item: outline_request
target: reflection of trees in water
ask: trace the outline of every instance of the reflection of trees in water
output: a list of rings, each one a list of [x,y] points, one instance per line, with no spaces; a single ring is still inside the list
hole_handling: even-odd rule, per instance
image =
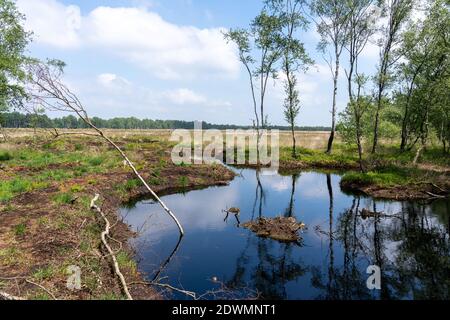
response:
[[[312,276],[311,281],[313,286],[321,290],[321,294],[316,298],[320,299],[337,300],[341,299],[345,300],[354,299],[371,299],[366,287],[365,275],[360,273],[359,268],[359,259],[358,254],[362,247],[357,232],[358,222],[357,218],[360,205],[360,197],[353,199],[351,208],[343,212],[338,218],[336,230],[333,230],[333,193],[330,175],[327,175],[327,185],[329,193],[329,226],[328,269],[326,274],[321,272],[321,267],[311,267]],[[343,251],[343,264],[340,266],[335,266],[335,243],[342,243]]]
[[[252,236],[250,233],[247,240],[247,245],[236,261],[236,271],[226,285],[229,289],[236,289],[249,287],[259,292],[261,299],[286,299],[287,297],[285,286],[288,282],[296,279],[306,273],[306,268],[299,263],[294,261],[292,254],[293,248],[298,245],[292,244],[278,244],[271,240]],[[252,256],[253,250],[256,250],[255,257]]]
[[[390,237],[393,241],[397,240],[401,240],[397,250],[397,254],[394,261],[392,261],[392,275],[390,284],[397,298],[403,297],[409,294],[418,299],[450,299],[450,241],[445,229],[439,222],[438,218],[431,216],[429,212],[425,206],[412,203],[404,203],[401,218],[390,226],[388,231]]]
[[[293,217],[295,214],[295,197],[296,185],[297,181],[300,176],[300,174],[295,174],[293,175],[292,176],[292,182],[291,187],[290,200],[288,206],[285,210],[285,214],[283,215],[286,217]]]
[[[247,239],[247,244],[236,262],[236,270],[232,277],[225,285],[231,289],[236,289],[250,287],[258,291],[262,299],[286,299],[287,297],[285,286],[287,282],[294,280],[305,274],[306,268],[299,263],[294,261],[292,253],[297,244],[277,243],[272,240],[256,237],[249,232]],[[259,202],[259,216],[262,217],[262,204],[265,198],[263,187],[259,178],[259,174],[257,171],[257,180],[254,210]],[[294,216],[294,201],[295,185],[299,176],[295,174],[292,178],[292,185],[290,201],[286,210],[286,216]],[[255,257],[251,256],[255,253]]]
[[[252,219],[250,220],[254,220],[255,216],[255,212],[258,207],[258,217],[261,218],[262,216],[262,212],[263,204],[265,204],[266,197],[265,192],[262,185],[260,177],[260,170],[258,169],[255,171],[256,175],[256,180],[257,182],[255,192],[255,198],[252,211]]]
[[[325,299],[370,299],[374,293],[382,299],[400,299],[404,298],[429,299],[448,299],[450,295],[450,243],[448,235],[448,226],[442,227],[442,217],[433,216],[428,207],[416,203],[406,202],[402,204],[402,211],[398,214],[373,218],[364,221],[359,214],[360,208],[360,198],[356,197],[353,201],[351,208],[341,213],[337,219],[336,229],[333,231],[333,194],[329,176],[327,182],[330,198],[330,213],[328,259],[328,273],[322,273],[319,267],[312,267],[312,285],[322,291],[318,298]],[[368,276],[365,272],[367,266],[372,264],[380,266],[382,272],[381,291],[372,293],[366,288],[366,280]],[[334,241],[340,243],[343,251],[343,262],[341,266],[335,267]],[[376,202],[372,202],[372,212],[377,212]],[[439,206],[447,207],[448,203]]]

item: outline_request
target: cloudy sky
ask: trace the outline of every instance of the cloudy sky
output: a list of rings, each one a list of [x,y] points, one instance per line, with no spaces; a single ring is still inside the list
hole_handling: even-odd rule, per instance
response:
[[[235,48],[223,40],[222,31],[228,28],[246,26],[261,8],[261,0],[80,0],[17,0],[18,7],[26,16],[26,27],[34,32],[30,54],[39,58],[57,58],[67,62],[65,81],[80,97],[91,115],[106,118],[118,116],[134,116],[139,118],[193,120],[202,120],[215,123],[251,124],[253,116],[247,76],[237,58]],[[330,71],[323,59],[315,50],[319,38],[313,26],[301,36],[308,51],[316,63],[306,74],[300,75],[299,87],[301,93],[302,109],[298,125],[330,125],[331,90],[332,86]],[[281,107],[283,87],[278,83],[273,83],[269,88],[269,95],[266,106],[271,124],[285,124]],[[362,67],[369,72],[374,70],[379,48],[371,44],[364,53],[361,62]],[[342,76],[342,87],[339,91],[338,106],[341,111],[347,102]]]

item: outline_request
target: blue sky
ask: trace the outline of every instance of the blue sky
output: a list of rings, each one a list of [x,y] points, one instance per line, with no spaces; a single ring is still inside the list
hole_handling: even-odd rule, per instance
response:
[[[262,7],[262,0],[162,0],[17,0],[18,7],[27,16],[26,27],[34,32],[34,40],[30,48],[30,54],[42,58],[59,58],[68,64],[64,81],[78,94],[91,115],[106,118],[118,116],[134,116],[140,118],[190,120],[201,120],[216,123],[251,124],[253,117],[248,79],[236,56],[235,48],[224,41],[221,32],[228,28],[246,26]],[[303,107],[298,120],[298,125],[330,125],[331,83],[330,71],[321,56],[315,49],[319,38],[313,25],[308,32],[304,32],[301,36],[309,53],[316,63],[307,73],[299,75],[299,88]],[[283,96],[281,83],[277,81],[270,85],[266,107],[271,124],[285,124],[281,107]],[[360,63],[367,72],[373,72],[378,51],[375,45],[369,45]],[[343,72],[337,105],[341,111],[347,102]]]

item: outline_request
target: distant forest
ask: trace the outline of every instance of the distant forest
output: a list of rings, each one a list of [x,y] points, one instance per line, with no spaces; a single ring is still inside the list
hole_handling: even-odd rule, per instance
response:
[[[17,112],[0,113],[0,123],[3,127],[10,128],[49,128],[72,129],[81,129],[87,127],[85,123],[80,119],[70,115],[64,117],[51,119],[47,115],[35,114],[25,114]],[[119,129],[194,129],[194,121],[166,120],[139,119],[134,117],[124,118],[114,118],[106,120],[93,116],[92,121],[98,128]],[[203,122],[202,129],[249,129],[251,126],[226,125],[214,124]],[[330,131],[332,128],[320,126],[303,126],[301,127],[296,127],[296,130],[305,131]],[[270,125],[268,129],[290,130],[289,126],[276,126]]]

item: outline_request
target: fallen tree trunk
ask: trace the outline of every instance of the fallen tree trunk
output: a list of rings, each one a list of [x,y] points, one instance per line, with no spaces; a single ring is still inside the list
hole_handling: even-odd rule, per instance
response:
[[[105,222],[105,230],[101,234],[101,239],[103,244],[111,257],[113,263],[113,267],[116,274],[119,278],[124,292],[128,300],[133,300],[128,288],[125,278],[121,272],[114,252],[107,242],[106,238],[110,233],[110,223],[103,212],[100,207],[95,204],[98,199],[99,199],[100,195],[96,194],[92,200],[90,205],[91,209],[96,210],[101,216]]]

